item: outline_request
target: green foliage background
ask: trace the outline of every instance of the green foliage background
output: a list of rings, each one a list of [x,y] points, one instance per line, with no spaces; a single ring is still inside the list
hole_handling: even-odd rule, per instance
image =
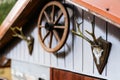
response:
[[[1,24],[7,15],[10,11],[14,5],[16,1],[16,0],[11,1],[13,2],[8,3],[10,2],[6,2],[11,0],[8,0],[5,2],[3,4],[1,0],[0,7],[0,24]]]

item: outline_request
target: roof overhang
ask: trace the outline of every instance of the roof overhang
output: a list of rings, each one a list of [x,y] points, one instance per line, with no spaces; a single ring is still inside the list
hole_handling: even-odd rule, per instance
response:
[[[2,39],[5,34],[15,21],[20,15],[30,1],[31,0],[18,0],[15,5],[7,16],[3,22],[0,27],[0,41]]]
[[[29,19],[36,18],[34,17],[38,16],[39,13],[44,5],[49,1],[51,0],[18,0],[15,5],[7,16],[3,22],[0,27],[0,49],[4,48],[4,45],[5,47],[8,42],[11,42],[9,41],[13,39],[11,29],[10,31],[10,27],[13,27],[18,26],[22,27],[29,21],[31,20]]]
[[[113,24],[117,26],[116,27],[120,28],[120,10],[119,6],[120,8],[119,1],[120,0],[66,0],[69,2],[75,5],[76,6],[77,6],[83,9],[84,10],[89,12],[95,15],[96,16],[101,18],[107,21],[108,22]]]

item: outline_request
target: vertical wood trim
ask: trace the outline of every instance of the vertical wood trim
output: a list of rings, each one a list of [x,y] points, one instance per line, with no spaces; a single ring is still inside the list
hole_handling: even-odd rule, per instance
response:
[[[82,73],[84,70],[84,65],[83,67],[84,63],[84,42],[83,44],[84,40],[82,38]],[[85,23],[84,22],[84,10],[82,8],[82,23]],[[82,24],[82,34],[84,29],[83,28],[84,25]]]
[[[50,66],[50,54],[52,54],[44,50],[43,52],[44,52],[43,56],[44,54],[44,65],[49,66]],[[49,43],[49,39],[51,38],[47,38],[47,42]],[[46,30],[45,29],[45,31],[46,31]]]
[[[58,62],[56,53],[50,54],[51,56],[51,67],[57,67],[58,66]]]
[[[73,70],[75,70],[75,47],[74,49],[75,45],[74,47],[75,43],[74,44],[75,40],[74,37],[75,37],[73,33],[72,35],[72,40],[73,52],[72,50],[73,56]],[[74,22],[75,18],[73,17],[72,16],[72,25],[73,23],[72,27],[73,25],[72,30],[76,30],[75,29],[74,25],[75,26]],[[75,15],[75,7],[76,6],[72,5],[73,11],[73,16]]]
[[[73,5],[68,5],[70,4],[65,1],[65,4],[68,4],[66,8],[67,8],[69,19],[69,32],[67,40],[65,44],[65,66],[66,70],[73,70],[74,68],[74,38],[72,37],[74,37],[71,31],[72,29],[73,31],[74,23],[74,16],[73,18],[74,14],[74,9]]]
[[[34,32],[32,36],[34,37],[34,42],[33,51],[31,56],[35,57],[34,58],[35,63],[39,63],[39,56],[38,49],[39,51],[38,46],[39,43],[38,38],[38,34],[37,36],[38,32],[38,29],[36,28],[35,27]]]
[[[95,34],[98,39],[100,36],[104,39],[106,40],[106,33],[107,35],[106,30],[106,22],[101,19],[97,17],[95,17]],[[94,63],[94,74],[96,75],[100,75],[98,72],[95,62]],[[102,75],[103,76],[105,76],[106,70],[106,68],[104,68]]]
[[[27,45],[24,40],[19,41],[21,42],[20,46],[19,44],[21,53],[20,52],[18,53],[17,51],[19,51],[19,49],[17,49],[16,54],[17,52],[18,55],[16,56],[21,57],[21,55],[25,56],[22,58],[18,58],[21,59],[23,61],[29,61],[28,57],[29,58],[27,51]]]
[[[21,57],[21,59],[24,59],[22,60],[27,61],[27,57],[26,59],[27,55],[25,54],[28,54],[24,52],[25,50],[24,45],[28,45],[22,40],[21,40],[19,45],[17,45],[21,47],[19,47],[20,49],[20,53],[22,54],[20,54],[16,51],[17,58],[18,57],[22,56]],[[19,49],[18,48],[18,50],[19,50]]]
[[[94,58],[93,61],[93,73],[94,75],[97,71],[98,73],[96,66],[95,61],[94,63]],[[93,14],[93,20],[92,20],[95,25],[96,25],[96,18]],[[96,26],[94,27],[95,29],[93,30],[96,31]],[[93,51],[92,53],[92,58],[93,56]],[[96,33],[94,31],[95,34],[96,37]],[[91,25],[91,27],[92,27],[92,26]],[[91,51],[92,51],[92,50],[91,49]],[[95,70],[96,70],[96,71],[95,72]]]
[[[16,50],[15,48],[15,53],[13,53],[17,56],[15,56],[19,61],[19,59],[24,60],[24,53],[25,55],[24,51],[25,51],[24,45],[26,45],[26,43],[24,42],[25,41],[18,38],[20,41],[17,45],[16,49],[17,48]],[[18,54],[18,50],[20,50],[19,52]]]
[[[106,41],[108,41],[108,22],[106,22]],[[108,67],[106,63],[105,70],[105,76],[107,76],[107,67]],[[109,57],[108,58],[109,60]]]
[[[73,28],[73,18],[71,17],[69,17],[70,21],[69,26],[69,34],[66,42],[64,46],[65,46],[65,56],[64,54],[65,58],[65,68],[69,70],[73,70],[73,65],[74,67],[73,63],[73,59],[74,55],[73,56],[74,52],[73,54],[73,47],[74,49],[73,45],[74,41],[73,43],[73,33],[72,35],[71,31]],[[67,12],[70,13],[67,15],[70,15],[71,12]],[[68,11],[69,11],[69,10],[68,9]]]
[[[9,53],[7,53],[11,55],[9,55],[11,59],[12,57],[13,59],[12,55],[11,51],[12,52],[12,50],[10,50],[10,47],[9,49]]]
[[[72,39],[73,37],[72,41],[73,51],[72,50],[73,56],[73,70],[75,70],[75,51],[74,46],[75,48],[75,44],[74,41],[75,43],[74,34],[72,34]],[[74,26],[75,26],[74,22],[75,18],[73,17],[72,20],[72,25],[73,23],[72,27],[73,25],[72,30],[75,30]],[[73,11],[73,16],[75,15],[75,7],[76,6],[72,5]]]
[[[58,67],[58,56],[57,55],[59,54],[55,53],[51,53],[50,55],[51,57],[50,62],[51,60],[50,64],[51,62],[51,67]],[[54,36],[53,35],[53,39],[54,43],[53,41],[53,46],[56,45],[57,45],[57,41],[56,41]]]
[[[39,60],[38,60],[40,65],[41,63],[43,66],[44,60],[44,51],[39,41],[38,43],[38,52]]]
[[[119,32],[120,34],[120,29],[115,27],[116,26],[114,26],[110,24],[108,24],[109,28],[108,26],[108,42],[109,40],[112,44],[111,50],[110,53],[108,60],[107,69],[107,75],[109,79],[110,80],[115,80],[120,79],[120,70],[119,72],[120,65],[118,61],[120,61],[120,44],[119,46],[120,42],[120,37]]]
[[[65,49],[65,68],[69,70],[73,70],[73,59],[74,55],[73,57],[73,51],[72,38],[72,34],[70,34],[68,38],[68,41],[66,42]]]
[[[84,54],[82,53],[84,51],[82,50],[82,38],[78,37],[78,36],[74,35],[74,70],[78,72],[82,72],[82,64],[83,64],[83,58],[82,58],[82,54]],[[76,20],[79,20],[79,23],[83,20],[81,18],[83,15],[82,15],[82,10],[74,7],[74,30],[77,31],[77,27],[76,27]],[[83,29],[81,28],[81,29]],[[82,27],[82,26],[81,26]]]
[[[44,56],[44,61],[46,66],[50,66],[50,54],[52,54],[45,51]]]
[[[58,65],[58,67],[64,69],[65,67],[65,46],[63,46],[57,53]]]
[[[11,54],[14,59],[20,59],[19,57],[20,57],[22,56],[20,54],[18,54],[18,51],[16,50],[20,50],[19,52],[22,52],[21,51],[20,43],[19,46],[17,43],[16,47],[11,50]],[[18,57],[18,56],[16,55],[20,55],[20,56]]]
[[[84,66],[83,64],[84,68],[83,66],[83,72],[89,74],[93,74],[93,58],[90,44],[85,40],[83,40],[83,49],[84,53],[83,51],[84,55]],[[87,30],[91,32],[91,24],[88,20],[88,18],[89,16],[92,21],[93,16],[89,13],[88,12],[84,12],[84,17],[83,30],[83,34],[84,34],[90,38],[91,40],[91,37],[84,31]]]
[[[35,50],[34,50],[33,51],[34,55],[33,53],[32,56],[30,55],[28,47],[26,40],[25,42],[27,46],[28,55],[31,57],[31,62],[34,63],[36,62],[36,58],[35,60],[36,55]],[[31,34],[31,35],[35,35],[35,29],[34,29]],[[34,43],[34,49],[35,49],[35,41]],[[35,36],[34,37],[35,39]],[[37,49],[36,48],[36,50],[37,50]]]

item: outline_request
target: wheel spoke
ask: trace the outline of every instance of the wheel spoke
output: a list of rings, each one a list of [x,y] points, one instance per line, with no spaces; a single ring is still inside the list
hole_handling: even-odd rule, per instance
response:
[[[58,42],[60,42],[60,38],[57,32],[55,31],[57,30],[53,30],[53,32],[55,36],[55,38],[56,38]]]
[[[59,21],[63,14],[61,11],[60,14],[59,13],[57,20],[53,23],[55,24]]]
[[[46,35],[44,37],[42,41],[43,42],[44,42],[46,38],[47,38],[50,33],[49,30]]]
[[[51,22],[55,21],[54,20],[54,16],[55,10],[55,5],[52,6],[51,18]]]
[[[39,28],[45,28],[45,26],[39,25]]]
[[[49,48],[53,47],[52,46],[52,43],[53,33],[52,31],[50,34],[50,39]]]
[[[45,10],[44,13],[44,14],[48,22],[50,22],[50,20],[47,13],[46,12]]]
[[[54,26],[54,28],[60,29],[64,29],[66,27],[64,26]]]

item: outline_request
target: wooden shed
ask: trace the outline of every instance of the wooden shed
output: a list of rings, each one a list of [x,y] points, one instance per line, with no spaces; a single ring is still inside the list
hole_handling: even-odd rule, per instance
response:
[[[11,68],[13,80],[21,79],[30,80],[119,80],[120,78],[120,70],[119,72],[120,64],[118,62],[120,59],[120,35],[119,37],[120,29],[120,16],[119,1],[117,0],[111,1],[113,0],[62,0],[64,1],[58,0],[18,0],[10,12],[0,26],[0,57],[5,56],[11,60]],[[95,48],[97,44],[100,49],[100,53],[94,51],[94,46]],[[33,43],[29,43],[29,36],[32,36]],[[97,55],[97,53],[100,54],[101,55]]]

